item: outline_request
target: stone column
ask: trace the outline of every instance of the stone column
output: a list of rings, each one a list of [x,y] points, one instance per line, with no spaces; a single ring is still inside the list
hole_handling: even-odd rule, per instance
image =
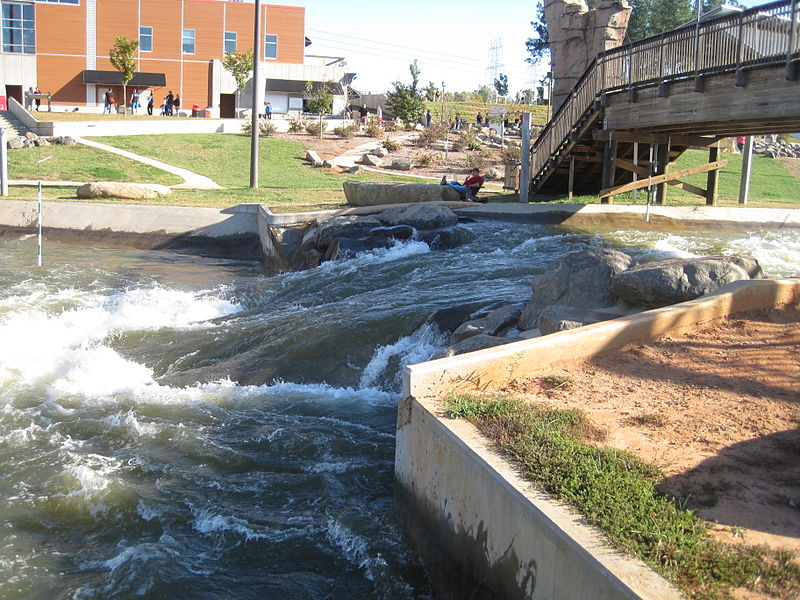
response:
[[[626,0],[601,0],[596,8],[590,10],[584,0],[545,0],[544,9],[550,43],[551,62],[554,81],[553,88],[553,110],[557,110],[598,53],[621,45],[626,32],[630,15],[632,9]]]

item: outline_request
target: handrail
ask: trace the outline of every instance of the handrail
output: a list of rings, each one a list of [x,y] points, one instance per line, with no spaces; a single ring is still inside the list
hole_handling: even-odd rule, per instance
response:
[[[531,148],[531,174],[533,179],[539,177],[556,151],[568,142],[570,135],[581,118],[591,110],[595,102],[607,93],[718,73],[736,71],[785,61],[787,78],[800,60],[800,37],[797,33],[799,19],[798,0],[780,0],[745,10],[739,13],[703,22],[697,27],[688,26],[599,53],[575,85],[569,96],[556,111]]]

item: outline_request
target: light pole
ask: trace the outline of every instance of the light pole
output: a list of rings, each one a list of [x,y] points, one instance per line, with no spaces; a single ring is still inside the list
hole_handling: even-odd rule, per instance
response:
[[[260,0],[255,0],[254,39],[254,47],[252,99],[251,124],[251,153],[250,176],[250,189],[258,189],[258,163],[259,143],[258,102],[259,98],[258,89],[258,77],[260,57]]]

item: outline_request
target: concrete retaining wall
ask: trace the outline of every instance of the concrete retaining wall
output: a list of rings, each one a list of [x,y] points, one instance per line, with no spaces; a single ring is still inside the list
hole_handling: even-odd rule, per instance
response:
[[[739,281],[697,300],[526,341],[406,367],[404,374],[404,399],[399,407],[395,466],[399,504],[404,510],[412,539],[428,561],[445,562],[443,572],[453,577],[438,584],[448,597],[555,599],[641,598],[651,600],[682,597],[639,560],[623,557],[608,548],[599,536],[568,509],[540,493],[518,476],[514,468],[493,450],[469,422],[445,419],[438,398],[450,390],[483,391],[514,377],[550,373],[558,363],[587,357],[628,344],[645,341],[669,332],[687,331],[702,323],[744,311],[784,305],[800,305],[800,279]]]

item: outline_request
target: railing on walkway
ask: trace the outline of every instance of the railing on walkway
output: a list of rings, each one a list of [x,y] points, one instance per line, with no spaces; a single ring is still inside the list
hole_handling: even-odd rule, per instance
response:
[[[583,75],[537,139],[532,149],[531,172],[533,178],[537,178],[559,148],[568,143],[570,134],[584,116],[591,112],[604,94],[663,84],[668,82],[726,72],[740,73],[760,65],[786,63],[786,78],[797,78],[800,61],[800,43],[798,33],[800,26],[800,0],[780,0],[731,15],[691,25],[599,54]]]

